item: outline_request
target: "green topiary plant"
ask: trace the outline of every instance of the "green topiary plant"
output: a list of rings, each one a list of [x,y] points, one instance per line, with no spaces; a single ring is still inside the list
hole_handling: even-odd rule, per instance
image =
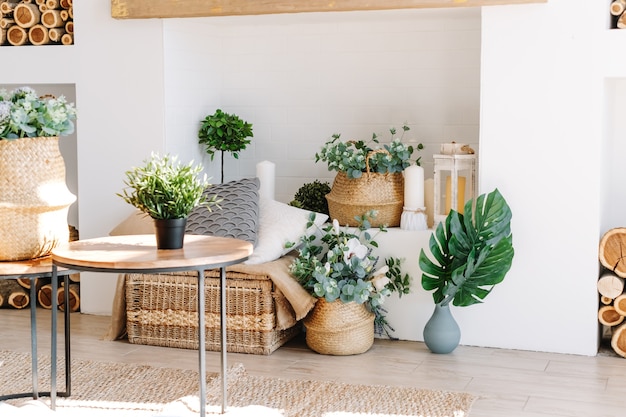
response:
[[[210,156],[212,161],[216,151],[221,152],[221,182],[224,182],[224,152],[231,152],[234,158],[238,159],[238,152],[244,150],[251,141],[247,137],[253,137],[252,124],[243,120],[236,115],[223,112],[220,108],[214,114],[206,116],[202,123],[198,133],[199,143],[205,146],[206,151]]]
[[[293,206],[318,213],[329,215],[328,203],[325,197],[332,190],[328,182],[323,183],[316,179],[313,183],[305,183],[296,193],[293,200],[289,204]]]

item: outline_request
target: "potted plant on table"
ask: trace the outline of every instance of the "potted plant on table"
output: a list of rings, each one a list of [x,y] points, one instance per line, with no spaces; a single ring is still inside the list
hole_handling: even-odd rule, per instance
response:
[[[389,227],[399,226],[403,208],[404,191],[403,170],[414,163],[419,165],[419,158],[412,162],[411,157],[414,151],[424,149],[421,143],[414,147],[403,143],[404,134],[411,129],[404,124],[401,137],[396,137],[396,128],[390,128],[391,138],[390,142],[381,146],[378,136],[374,133],[371,140],[367,143],[361,140],[344,142],[340,140],[340,134],[334,134],[315,156],[315,162],[323,161],[327,163],[329,171],[337,171],[330,193],[326,197],[328,201],[330,216],[345,225],[358,226],[358,217],[370,210],[376,210],[378,214],[371,224],[376,227],[383,225]]]
[[[126,177],[124,182],[126,186],[122,192],[117,194],[125,201],[154,219],[156,229],[157,245],[158,249],[178,249],[182,247],[187,217],[196,206],[205,206],[209,210],[220,201],[215,194],[208,199],[205,189],[211,185],[206,176],[199,177],[202,167],[191,162],[183,165],[176,156],[171,156],[167,154],[163,156],[153,153],[149,159],[145,160],[143,166],[135,167],[125,173]]]
[[[221,153],[221,181],[223,184],[224,178],[224,152],[231,152],[236,160],[239,156],[238,152],[244,150],[251,141],[247,137],[253,137],[252,125],[235,114],[224,113],[221,109],[217,109],[213,114],[206,116],[202,122],[198,133],[199,143],[204,145],[206,151],[210,156],[212,161],[217,150]]]
[[[45,256],[59,243],[69,241],[69,229],[67,218],[69,206],[77,199],[66,187],[65,176],[65,163],[59,149],[59,137],[73,133],[76,110],[73,103],[68,103],[64,97],[40,96],[31,87],[21,87],[10,92],[0,88],[0,191],[0,261],[22,260]]]
[[[409,293],[410,277],[401,271],[401,260],[394,258],[385,258],[385,265],[376,270],[378,259],[371,252],[378,245],[368,230],[370,226],[369,218],[374,217],[372,212],[362,215],[358,229],[340,228],[337,220],[310,235],[302,237],[299,254],[290,266],[290,272],[300,283],[306,289],[318,299],[312,312],[304,321],[306,332],[306,340],[309,347],[319,353],[338,355],[345,355],[363,353],[371,347],[375,332],[379,334],[386,333],[389,337],[389,330],[393,330],[387,321],[382,306],[386,298],[396,291],[400,295]],[[308,227],[314,226],[315,212],[309,218]],[[378,232],[387,231],[382,226]]]
[[[435,312],[424,328],[424,340],[429,349],[435,353],[450,353],[457,347],[460,340],[460,330],[449,310],[449,304],[462,307],[480,303],[491,291],[495,285],[501,282],[511,267],[514,254],[510,224],[512,216],[511,211],[500,191],[496,189],[490,193],[478,196],[475,202],[470,199],[464,206],[464,215],[452,209],[447,216],[444,223],[440,223],[430,238],[429,248],[434,260],[431,260],[421,248],[419,259],[419,266],[422,271],[422,287],[428,291],[434,291]]]

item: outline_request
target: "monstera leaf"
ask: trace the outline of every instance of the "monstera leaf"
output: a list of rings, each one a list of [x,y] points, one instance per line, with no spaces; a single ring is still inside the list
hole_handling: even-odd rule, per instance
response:
[[[510,224],[512,213],[503,196],[496,189],[490,193],[478,196],[475,202],[469,200],[464,207],[464,215],[452,209],[443,223],[439,224],[430,239],[429,248],[434,260],[430,259],[422,248],[419,258],[419,265],[422,272],[422,285],[425,290],[430,291],[434,290],[433,297],[436,304],[446,305],[451,302],[456,306],[467,306],[481,302],[488,295],[495,285],[501,283],[511,266],[514,254]]]

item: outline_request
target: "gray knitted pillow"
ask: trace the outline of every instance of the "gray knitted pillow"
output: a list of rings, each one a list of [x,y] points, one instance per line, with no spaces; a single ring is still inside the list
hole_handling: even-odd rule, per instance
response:
[[[256,245],[259,216],[259,190],[260,182],[258,178],[248,178],[210,186],[204,192],[209,196],[216,195],[222,200],[219,204],[220,208],[213,206],[211,212],[204,207],[195,207],[187,218],[186,233],[200,235],[210,235],[235,238],[245,240]]]

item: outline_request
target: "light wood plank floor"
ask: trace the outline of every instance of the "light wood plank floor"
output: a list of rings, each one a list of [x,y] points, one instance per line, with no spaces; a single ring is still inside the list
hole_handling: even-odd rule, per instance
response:
[[[587,417],[617,417],[626,415],[626,359],[616,356],[604,355],[593,357],[461,346],[451,354],[439,355],[430,353],[423,343],[416,342],[377,340],[371,350],[362,355],[339,357],[320,355],[309,350],[302,340],[294,340],[268,356],[237,354],[228,354],[228,364],[242,363],[250,374],[298,379],[338,380],[351,383],[380,384],[470,392],[480,397],[472,407],[471,417],[546,417],[566,416]],[[126,341],[103,341],[102,337],[108,329],[110,317],[73,313],[71,317],[72,353],[74,358],[106,362],[110,361],[197,370],[197,352],[193,350],[166,348],[131,344]],[[2,309],[0,313],[0,349],[30,352],[30,318],[28,310]],[[38,309],[38,328],[40,353],[50,353],[50,310]],[[207,352],[207,371],[219,372],[219,352]],[[62,327],[62,315],[58,324]]]

